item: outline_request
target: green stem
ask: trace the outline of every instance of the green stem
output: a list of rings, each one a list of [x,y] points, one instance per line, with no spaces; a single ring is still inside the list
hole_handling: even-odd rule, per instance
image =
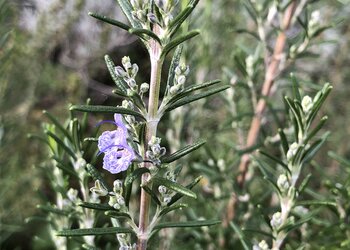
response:
[[[161,47],[156,41],[151,41],[150,44],[151,75],[150,84],[150,93],[148,107],[148,113],[146,129],[146,135],[144,149],[144,158],[146,158],[145,153],[147,150],[147,144],[153,136],[156,136],[159,119],[157,115],[158,112],[159,96],[161,77],[161,72],[164,58],[160,58],[161,51]],[[149,195],[142,189],[141,190],[140,206],[139,227],[137,249],[139,250],[143,250],[147,249],[147,243],[149,236],[149,217],[150,203],[151,199]],[[142,184],[147,185],[150,175],[147,173],[142,176]],[[142,167],[150,167],[151,163],[144,163]],[[153,30],[156,31],[156,28]]]

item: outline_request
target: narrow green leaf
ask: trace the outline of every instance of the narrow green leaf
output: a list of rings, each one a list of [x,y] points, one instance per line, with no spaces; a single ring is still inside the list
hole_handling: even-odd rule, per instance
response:
[[[130,30],[129,28],[129,33],[133,34],[143,39],[148,40],[146,36],[153,38],[156,41],[161,45],[162,43],[161,39],[154,33],[151,31],[147,29],[137,28],[131,28]]]
[[[270,159],[276,163],[280,165],[286,170],[290,173],[291,173],[290,169],[289,169],[287,164],[286,164],[282,161],[275,157],[263,151],[259,150],[259,154],[260,153]]]
[[[298,190],[300,194],[303,193],[303,192],[307,186],[312,176],[312,175],[310,172],[303,180],[298,189]]]
[[[149,169],[144,167],[140,168],[138,168],[132,172],[132,174],[127,176],[125,180],[124,186],[125,185],[131,185],[136,179],[140,177],[145,173],[150,173]]]
[[[107,228],[97,228],[77,229],[68,229],[59,231],[56,235],[59,236],[71,237],[72,236],[78,236],[97,235],[103,235],[121,233],[133,233],[132,229],[117,227],[109,227]]]
[[[59,163],[56,159],[55,159],[57,162],[57,164],[55,164],[56,167],[60,169],[67,174],[68,174],[75,177],[79,179],[79,175],[70,167],[67,166],[60,161]]]
[[[72,137],[73,140],[71,141],[73,142],[76,149],[76,151],[81,151],[81,138],[80,140],[81,135],[80,130],[81,128],[78,120],[75,118],[74,120],[69,123],[71,123]]]
[[[108,106],[96,105],[74,105],[70,107],[70,110],[75,111],[85,112],[96,113],[114,113],[131,115],[142,119],[145,120],[146,120],[143,115],[135,111],[121,107]]]
[[[77,204],[82,207],[96,210],[105,211],[113,210],[113,207],[112,207],[107,204],[95,203],[86,202],[82,202]]]
[[[286,95],[285,99],[290,108],[291,112],[292,110],[293,115],[297,122],[298,128],[298,130],[301,130],[303,132],[304,129],[302,120],[301,116],[300,111],[293,101],[288,97]]]
[[[181,25],[187,18],[192,12],[196,6],[198,4],[199,0],[194,0],[182,11],[175,17],[169,25],[169,32],[171,35],[175,34],[178,29]]]
[[[160,223],[154,227],[154,230],[158,230],[164,228],[189,227],[196,227],[211,226],[216,225],[221,223],[221,221],[219,220],[200,220],[198,221],[177,222],[168,222]]]
[[[235,232],[238,236],[242,245],[245,250],[249,250],[251,249],[246,242],[243,233],[235,223],[231,221],[230,224],[230,226]]]
[[[164,157],[161,158],[161,162],[164,163],[170,163],[190,153],[204,145],[207,142],[205,141],[200,141],[191,145],[187,145],[187,146],[183,148],[168,156]]]
[[[231,87],[230,85],[224,85],[198,94],[193,94],[195,95],[185,97],[171,104],[166,107],[165,111],[168,112],[179,107],[184,105],[198,100],[212,95],[225,90]]]
[[[302,101],[302,100],[299,89],[299,85],[295,76],[292,72],[290,75],[292,82],[292,86],[294,97],[294,98],[300,102]]]
[[[177,204],[167,207],[165,207],[160,213],[159,215],[161,216],[165,215],[170,212],[178,209],[187,208],[188,206],[188,204]]]
[[[305,145],[306,144],[320,131],[328,119],[328,118],[329,117],[326,116],[322,117],[318,125],[309,133],[307,137],[304,141]]]
[[[328,156],[332,158],[341,164],[345,166],[350,167],[350,161],[336,154],[335,152],[331,151],[329,153],[328,151]]]
[[[263,231],[251,228],[245,228],[241,230],[244,232],[250,232],[254,234],[260,234],[266,236],[270,238],[275,239],[275,237],[270,233]]]
[[[114,82],[118,88],[118,93],[119,91],[120,95],[127,96],[127,89],[128,89],[126,85],[123,80],[119,77],[117,75],[115,71],[115,65],[111,58],[107,55],[106,54],[104,58],[106,63],[106,64],[110,74]]]
[[[171,41],[164,47],[162,52],[161,57],[164,57],[174,48],[187,40],[188,40],[200,34],[201,33],[197,30],[195,30],[187,33],[178,37],[177,37]]]
[[[62,210],[51,206],[49,205],[38,205],[37,208],[41,209],[43,211],[55,214],[65,216],[67,216],[71,213],[68,211]]]
[[[49,120],[54,124],[56,128],[60,130],[67,138],[68,139],[71,141],[72,139],[72,137],[68,132],[54,116],[47,111],[45,110],[44,109],[43,114],[46,115]]]
[[[314,105],[313,103],[313,108],[310,113],[307,119],[307,124],[310,125],[316,116],[319,110],[325,101],[329,94],[333,88],[329,83],[326,83],[322,89],[322,90],[317,93],[316,96],[318,96],[318,98],[315,97],[314,99],[316,99]]]
[[[169,75],[168,75],[166,91],[167,92],[170,87],[171,86],[172,86],[174,82],[175,72],[176,67],[179,65],[180,60],[183,48],[182,44],[181,46],[180,44],[175,51],[173,56],[172,59],[171,64],[169,70]]]
[[[171,98],[168,102],[167,105],[171,104],[179,100],[180,99],[185,97],[191,94],[195,91],[198,90],[209,87],[216,84],[221,82],[221,80],[212,80],[214,81],[204,82],[206,83],[192,85],[186,88],[180,93]]]
[[[103,15],[98,14],[96,13],[90,12],[87,14],[97,19],[107,23],[118,27],[122,29],[127,31],[131,28],[130,26],[125,24],[121,22],[105,16]]]
[[[267,182],[268,180],[268,182],[275,190],[279,195],[281,193],[277,185],[272,179],[267,176],[264,176],[264,178]]]
[[[161,203],[158,198],[156,194],[147,186],[141,186],[151,197],[151,198],[159,207],[161,204]]]
[[[329,132],[328,132],[320,139],[314,142],[306,151],[303,155],[301,159],[303,164],[304,163],[305,163],[312,159],[314,156],[325,142],[326,142],[327,138],[328,138]]]
[[[50,131],[46,131],[45,133],[50,137],[55,140],[56,143],[66,152],[75,160],[77,160],[77,157],[72,149],[65,144],[58,136],[54,134]]]
[[[167,204],[168,208],[170,206],[180,199],[184,196],[182,193],[178,193],[174,195],[171,199],[171,201]],[[197,177],[194,181],[187,185],[186,186],[187,189],[191,190],[195,185],[199,183],[202,178],[202,176],[198,176],[200,177]]]
[[[129,218],[131,219],[130,215],[128,213],[116,211],[106,211],[105,214],[106,215],[110,217],[117,218],[124,217]]]
[[[90,164],[87,164],[86,166],[86,170],[87,170],[89,174],[95,181],[98,180],[105,189],[109,191],[112,191],[110,187],[107,184],[102,176],[100,172],[98,172],[94,166]]]
[[[117,0],[117,1],[123,12],[133,27],[137,28],[141,28],[141,24],[136,20],[134,19],[132,13],[133,9],[132,5],[131,5],[129,0]]]
[[[279,128],[281,129],[278,129],[278,132],[280,137],[282,149],[285,156],[286,156],[289,149],[288,141],[286,136],[283,130],[283,129]]]
[[[186,196],[191,197],[196,199],[197,197],[197,195],[193,192],[187,188],[175,182],[168,180],[164,178],[158,177],[153,177],[152,180],[158,185],[162,185],[170,189]]]
[[[337,205],[337,203],[333,201],[320,201],[314,200],[311,200],[307,201],[301,201],[297,202],[297,207],[298,205],[303,206],[309,206],[313,205],[326,206],[331,206],[336,207]]]

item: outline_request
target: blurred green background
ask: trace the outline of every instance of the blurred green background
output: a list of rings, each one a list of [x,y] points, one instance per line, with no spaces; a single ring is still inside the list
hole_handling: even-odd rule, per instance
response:
[[[0,242],[0,248],[9,249],[28,249],[33,236],[41,228],[29,228],[24,219],[37,213],[36,205],[40,203],[40,195],[51,196],[45,188],[46,183],[40,167],[44,167],[46,152],[41,143],[27,138],[27,133],[41,133],[42,110],[48,110],[62,121],[67,117],[69,103],[83,103],[87,98],[91,98],[93,104],[115,103],[119,100],[111,95],[112,83],[103,61],[103,54],[110,54],[117,63],[126,54],[140,66],[141,77],[147,82],[149,67],[147,53],[136,38],[111,26],[100,23],[88,16],[87,12],[91,10],[124,20],[115,1],[73,0],[52,0],[12,1],[0,0]],[[346,158],[350,159],[350,98],[350,69],[350,2],[335,1],[316,1],[314,8],[320,9],[323,23],[333,23],[333,27],[326,31],[318,38],[319,42],[313,49],[319,54],[316,58],[299,60],[293,70],[306,83],[322,84],[329,81],[335,87],[324,111],[331,118],[326,127],[333,133],[323,152],[331,150]],[[242,0],[223,0],[215,1],[203,0],[194,14],[191,25],[202,30],[201,38],[191,42],[187,51],[187,60],[191,67],[192,78],[197,80],[221,78],[229,82],[227,70],[234,71],[234,56],[239,48],[250,41],[246,36],[235,32],[237,28],[250,26],[247,13],[242,8]],[[217,129],[219,124],[224,122],[226,114],[218,100],[209,110],[203,105],[196,105],[196,118],[189,126],[184,120],[186,131],[181,132],[185,138],[187,133],[208,136],[216,143],[225,141],[225,131],[215,134],[215,139],[211,136],[213,129]],[[329,171],[336,173],[338,164],[326,158],[325,153],[318,157],[327,163]],[[217,152],[222,158],[228,152]],[[212,114],[213,108],[218,113]]]

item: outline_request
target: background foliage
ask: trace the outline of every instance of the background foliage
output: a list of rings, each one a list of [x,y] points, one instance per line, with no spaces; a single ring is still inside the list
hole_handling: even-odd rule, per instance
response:
[[[111,54],[118,63],[125,54],[140,66],[140,72],[149,72],[150,66],[143,48],[132,36],[106,25],[102,25],[86,15],[87,11],[93,10],[123,19],[113,0],[104,2],[72,0],[60,1],[4,1],[0,2],[0,172],[1,176],[0,211],[0,246],[5,249],[26,249],[29,243],[34,249],[44,245],[33,236],[39,234],[44,240],[45,223],[34,232],[29,224],[24,219],[40,213],[35,206],[45,197],[53,197],[41,167],[45,167],[45,158],[48,153],[39,142],[27,139],[27,133],[37,133],[43,119],[42,110],[47,109],[62,121],[66,118],[68,103],[83,103],[89,97],[97,104],[106,104],[119,101],[110,95],[112,84],[103,63],[103,54]],[[349,188],[349,171],[350,147],[348,143],[350,128],[349,124],[350,114],[348,97],[349,93],[348,83],[350,79],[349,67],[350,33],[349,27],[350,5],[347,1],[325,1],[319,0],[310,5],[310,11],[320,9],[322,24],[335,24],[318,36],[310,49],[313,57],[302,58],[277,80],[281,90],[270,101],[275,105],[281,105],[282,94],[290,93],[289,71],[294,72],[304,93],[312,95],[326,82],[331,82],[334,89],[322,111],[330,117],[325,129],[332,132],[327,143],[316,157],[309,171],[313,174],[310,184],[314,193],[318,193],[342,203],[346,217],[340,218],[326,209],[321,211],[328,220],[312,223],[316,233],[304,236],[312,246],[318,249],[332,241],[333,249],[349,246],[350,242],[344,242],[350,229],[339,226],[349,220]],[[241,142],[238,125],[245,133],[249,124],[249,117],[237,120],[233,119],[232,106],[227,104],[228,92],[205,102],[201,102],[177,111],[161,127],[161,137],[167,139],[168,147],[174,151],[200,137],[206,138],[208,142],[205,148],[185,160],[187,179],[200,174],[205,175],[197,191],[200,195],[184,213],[187,218],[221,218],[233,187],[233,179],[235,175]],[[185,60],[191,67],[192,82],[221,78],[227,83],[233,83],[240,79],[236,57],[255,49],[255,38],[237,31],[243,28],[252,28],[254,24],[242,1],[222,0],[218,1],[202,0],[191,19],[191,28],[201,28],[201,39],[194,39],[185,49]],[[159,237],[166,237],[160,249],[166,249],[166,244],[187,249],[216,249],[226,232],[214,229],[187,229],[179,233],[168,229]],[[246,99],[250,97],[245,90],[237,87],[236,102],[241,113],[248,112]],[[264,194],[266,184],[258,180],[249,187],[252,200]],[[256,212],[249,202],[242,202],[238,213],[240,217],[236,220],[243,224],[246,213]],[[277,130],[274,119],[270,114],[264,126],[264,134],[272,137]],[[237,232],[232,230],[234,244],[240,248]],[[145,82],[149,78],[148,74],[140,76]],[[91,118],[90,125],[94,125],[98,118]],[[259,241],[262,237],[256,234],[253,238]],[[300,235],[292,235],[297,239]]]

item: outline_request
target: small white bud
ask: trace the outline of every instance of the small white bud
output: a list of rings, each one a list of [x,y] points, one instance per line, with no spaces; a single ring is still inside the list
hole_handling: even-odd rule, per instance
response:
[[[126,76],[126,72],[124,70],[121,66],[116,66],[115,69],[116,75],[120,77],[125,77]]]
[[[287,160],[290,161],[295,155],[299,147],[298,143],[295,142],[291,144],[287,153]]]
[[[262,240],[261,243],[260,241],[258,245],[261,250],[268,250],[269,248],[269,247],[265,240]]]
[[[122,189],[123,185],[123,182],[120,180],[118,179],[114,181],[113,184],[113,190],[114,192],[118,192]]]
[[[288,190],[290,186],[287,176],[285,174],[281,174],[278,178],[277,183],[277,185],[282,192],[284,192]]]
[[[311,97],[307,96],[304,96],[301,103],[303,111],[305,112],[303,113],[307,113],[305,114],[309,113],[313,106],[313,102]]]
[[[147,83],[142,83],[140,87],[140,91],[141,93],[145,93],[148,92],[149,88],[149,84]]]
[[[175,69],[175,74],[177,75],[181,75],[182,73],[180,66],[177,66]]]
[[[120,206],[124,206],[125,205],[125,201],[123,197],[119,196],[121,197],[118,197],[117,201]]]
[[[178,93],[179,89],[180,88],[176,85],[173,86],[169,88],[171,89],[169,91],[171,95],[174,95]]]
[[[159,193],[163,194],[166,193],[167,189],[165,186],[161,185],[158,187],[158,189]]]
[[[180,75],[177,80],[177,83],[180,85],[184,85],[185,81],[186,81],[186,77],[184,75]]]
[[[274,213],[270,222],[270,224],[273,228],[278,229],[282,224],[282,220],[281,215],[283,215],[279,212],[275,212],[277,213]]]

